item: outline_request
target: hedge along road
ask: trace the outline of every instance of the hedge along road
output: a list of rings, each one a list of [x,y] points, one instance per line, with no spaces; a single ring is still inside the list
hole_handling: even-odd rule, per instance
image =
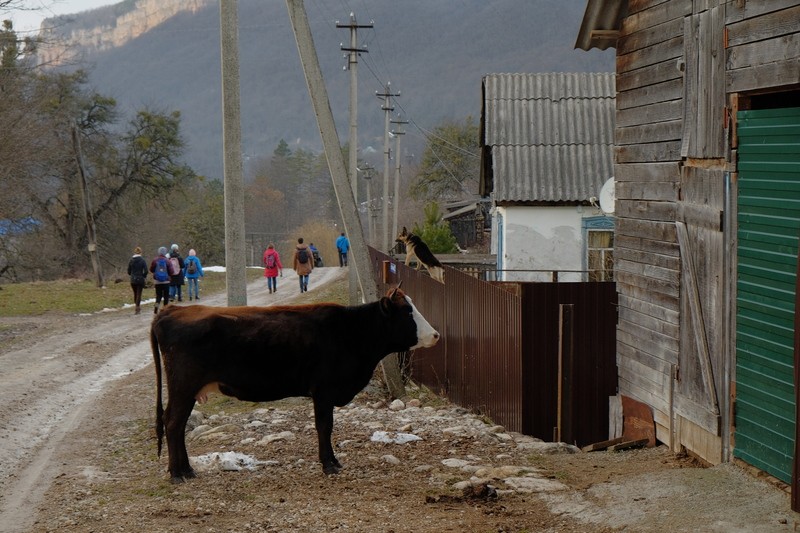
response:
[[[35,512],[59,470],[53,462],[54,454],[69,433],[80,425],[85,418],[92,416],[97,399],[120,378],[136,372],[153,362],[148,333],[152,315],[147,305],[137,317],[131,309],[63,317],[24,317],[0,319],[1,328],[14,334],[13,341],[0,345],[0,483],[3,487],[0,502],[0,532],[26,530],[36,518]],[[280,279],[279,293],[269,295],[264,279],[248,284],[248,305],[267,305],[297,303],[306,299],[299,294],[295,276],[291,270],[287,270],[287,276]],[[322,267],[314,270],[309,287],[310,294],[331,282],[343,280],[346,269]],[[205,305],[225,306],[226,294],[217,294],[201,301]]]

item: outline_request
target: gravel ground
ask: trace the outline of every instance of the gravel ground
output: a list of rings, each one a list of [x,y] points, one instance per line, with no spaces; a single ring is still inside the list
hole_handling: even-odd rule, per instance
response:
[[[0,484],[0,532],[235,531],[247,532],[354,531],[360,532],[521,531],[688,531],[795,531],[800,519],[789,507],[789,494],[776,485],[729,464],[709,468],[660,448],[616,452],[574,453],[573,447],[541,441],[509,432],[422,389],[410,387],[408,397],[391,404],[377,381],[349,405],[335,412],[334,442],[344,469],[338,476],[325,477],[318,462],[311,403],[303,398],[257,405],[215,396],[194,414],[188,447],[199,476],[181,485],[169,484],[166,453],[157,458],[153,428],[154,379],[147,335],[151,315],[119,311],[91,315],[0,319]],[[347,282],[338,267],[316,270],[308,295],[269,295],[261,282],[248,288],[250,304],[301,302],[325,283]],[[222,295],[202,302],[223,305]]]

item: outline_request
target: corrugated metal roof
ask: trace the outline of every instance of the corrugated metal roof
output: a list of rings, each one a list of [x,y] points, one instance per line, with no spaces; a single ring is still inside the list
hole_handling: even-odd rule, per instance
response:
[[[491,157],[491,176],[482,177],[493,181],[494,202],[583,202],[598,194],[603,184],[613,173],[613,152],[615,105],[615,75],[611,73],[549,73],[545,74],[492,74],[484,77],[483,140],[485,157]]]
[[[575,47],[587,51],[594,47],[604,50],[610,47],[616,47],[617,33],[620,28],[622,19],[626,16],[628,3],[626,0],[587,0],[585,12],[576,42]]]

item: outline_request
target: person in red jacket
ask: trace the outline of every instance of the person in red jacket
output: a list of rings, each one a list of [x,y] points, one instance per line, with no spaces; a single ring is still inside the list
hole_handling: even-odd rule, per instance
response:
[[[264,276],[267,278],[268,289],[270,294],[277,291],[277,277],[279,273],[282,277],[282,266],[279,254],[275,249],[273,243],[270,243],[265,251],[263,255],[263,264],[265,268]]]

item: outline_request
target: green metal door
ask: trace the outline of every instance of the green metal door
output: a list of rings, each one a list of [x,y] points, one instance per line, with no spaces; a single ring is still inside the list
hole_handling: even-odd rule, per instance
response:
[[[794,315],[798,238],[800,231],[800,108],[743,111],[738,114],[739,154],[737,315],[736,320],[736,379],[734,455],[786,482],[791,482],[796,417],[793,378]]]

